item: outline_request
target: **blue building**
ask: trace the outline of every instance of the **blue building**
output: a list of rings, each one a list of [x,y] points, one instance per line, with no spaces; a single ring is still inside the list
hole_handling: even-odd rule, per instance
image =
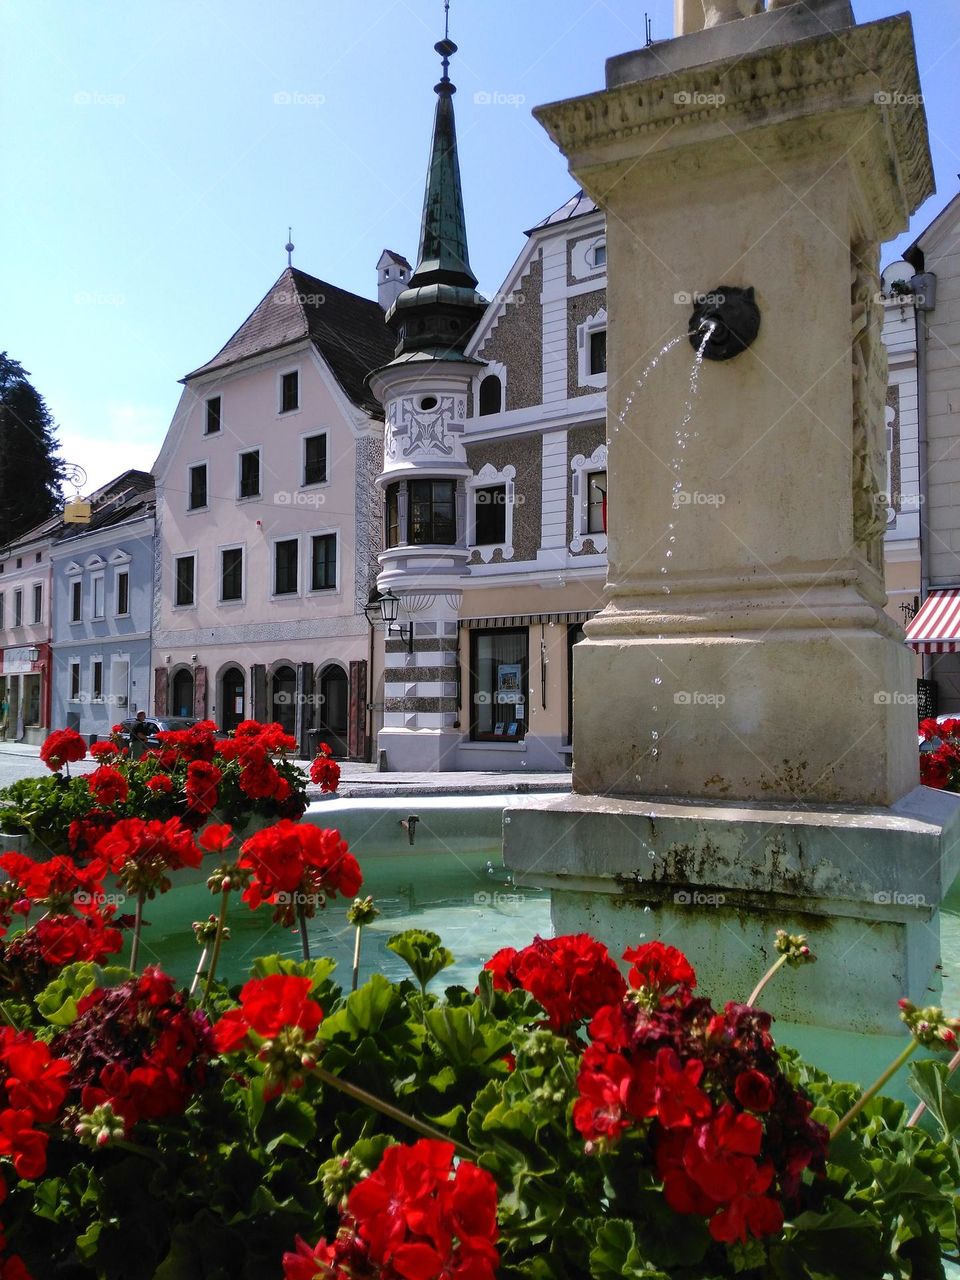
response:
[[[63,523],[54,537],[51,553],[53,687],[50,728],[72,727],[87,737],[107,737],[114,723],[130,717],[140,708],[149,710],[151,682],[151,646],[154,596],[155,518],[154,478],[147,472],[128,470],[90,496],[91,514],[88,524]]]

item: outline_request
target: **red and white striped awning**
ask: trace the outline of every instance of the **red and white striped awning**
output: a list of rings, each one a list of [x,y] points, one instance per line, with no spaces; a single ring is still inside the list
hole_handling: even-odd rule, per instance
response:
[[[930,654],[954,653],[960,651],[960,587],[931,592],[911,621],[906,633],[906,641],[917,653]]]

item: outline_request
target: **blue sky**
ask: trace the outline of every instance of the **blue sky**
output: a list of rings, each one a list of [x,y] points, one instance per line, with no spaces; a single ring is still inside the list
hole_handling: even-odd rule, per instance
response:
[[[101,483],[127,466],[150,467],[175,406],[180,376],[212,357],[284,269],[287,224],[292,223],[296,265],[339,285],[373,297],[376,261],[384,246],[415,256],[438,62],[432,46],[442,33],[442,0],[162,0],[0,0],[0,100],[6,152],[0,182],[0,239],[6,254],[0,281],[1,344],[28,369],[58,421],[64,454]],[[651,14],[655,39],[671,35],[673,0],[452,0],[451,34],[461,47],[453,66],[472,264],[485,293],[495,292],[523,244],[522,232],[569,197],[574,186],[558,153],[529,113],[533,105],[601,88],[606,57],[644,44],[644,8]],[[915,216],[903,247],[957,191],[960,149],[955,119],[955,71],[960,45],[960,7],[952,0],[922,0],[913,15],[939,192]],[[896,0],[853,0],[860,22],[891,15],[905,7]]]

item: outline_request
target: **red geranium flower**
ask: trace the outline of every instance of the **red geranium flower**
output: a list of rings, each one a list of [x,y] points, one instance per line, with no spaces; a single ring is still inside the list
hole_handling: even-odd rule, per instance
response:
[[[285,924],[292,924],[298,913],[310,916],[330,898],[339,895],[346,898],[354,898],[362,883],[360,868],[337,831],[319,828],[311,824],[282,820],[250,837],[241,847],[240,866],[251,869],[254,874],[242,897],[255,910],[263,901],[276,905],[275,919]]]
[[[544,1007],[553,1030],[564,1031],[593,1016],[600,1007],[621,1001],[626,991],[626,985],[619,969],[604,946],[586,933],[547,939],[536,938],[529,946],[511,955],[508,950],[497,953],[484,967],[493,971],[495,986],[508,990],[518,986],[528,991]]]
[[[89,749],[90,755],[99,761],[104,761],[121,756],[120,748],[113,742],[108,740],[92,743]]]
[[[128,784],[124,776],[110,765],[102,765],[86,778],[87,784],[96,801],[101,805],[108,808],[123,803],[127,800],[129,789]]]
[[[86,745],[80,735],[73,729],[55,730],[47,737],[40,750],[40,758],[51,771],[57,772],[67,763],[80,761],[86,757]]]
[[[637,947],[629,948],[623,953],[623,959],[634,962],[628,974],[628,981],[633,989],[653,992],[660,996],[673,992],[675,988],[688,989],[696,987],[696,974],[684,955],[677,949],[658,941],[653,941]]]
[[[173,784],[171,778],[163,774],[156,774],[146,782],[146,788],[158,794],[170,794],[173,789]]]
[[[337,790],[341,774],[340,765],[332,759],[332,752],[330,746],[325,743],[320,743],[318,750],[318,754],[311,764],[310,769],[310,778],[313,783],[320,786],[322,792],[331,793]]]
[[[211,813],[216,806],[218,799],[218,786],[223,776],[221,772],[214,764],[201,760],[195,760],[188,765],[186,777],[185,792],[188,806],[204,816]]]

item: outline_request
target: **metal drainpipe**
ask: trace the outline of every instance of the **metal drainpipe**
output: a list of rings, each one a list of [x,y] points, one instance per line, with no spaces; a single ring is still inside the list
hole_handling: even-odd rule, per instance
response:
[[[374,726],[375,722],[374,701],[375,684],[374,673],[374,650],[375,628],[368,620],[369,637],[368,642],[368,682],[367,717],[369,722],[367,744],[365,758],[367,762],[373,761],[374,743]]]
[[[915,306],[917,365],[918,428],[919,512],[920,571],[921,576],[920,589],[921,606],[926,599],[929,591],[929,528],[928,495],[927,427],[927,314]],[[921,657],[923,679],[928,679],[931,665],[930,655],[924,653]]]

